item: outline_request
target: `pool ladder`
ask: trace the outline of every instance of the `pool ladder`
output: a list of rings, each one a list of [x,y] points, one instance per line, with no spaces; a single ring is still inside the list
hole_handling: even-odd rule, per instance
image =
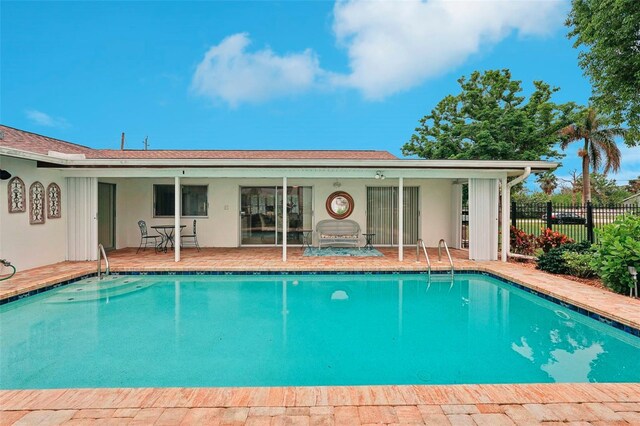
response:
[[[438,245],[438,261],[441,262],[441,249],[444,244],[444,247],[450,264],[451,270],[451,275],[453,279],[454,273],[454,266],[451,255],[446,242],[444,239],[440,239]]]
[[[425,256],[428,268],[428,272],[429,280],[431,277],[431,264],[425,244],[423,240],[424,239],[418,239],[416,243],[416,262],[420,261],[419,257],[420,253],[420,247],[422,247],[423,252]]]
[[[110,268],[109,261],[107,257],[106,253],[102,244],[98,244],[98,249],[97,272],[98,277],[101,281],[102,277],[102,265],[101,261],[103,257],[104,258],[106,265],[106,269],[104,275],[110,275]]]

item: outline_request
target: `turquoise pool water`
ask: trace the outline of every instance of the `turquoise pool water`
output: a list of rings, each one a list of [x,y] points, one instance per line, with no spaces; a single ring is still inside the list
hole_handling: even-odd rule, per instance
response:
[[[433,276],[430,286],[425,275],[394,275],[135,276],[112,276],[99,283],[93,278],[0,306],[0,388],[22,388],[327,385],[565,382],[640,382],[640,339],[487,276],[471,274],[457,276],[452,285],[449,276]]]

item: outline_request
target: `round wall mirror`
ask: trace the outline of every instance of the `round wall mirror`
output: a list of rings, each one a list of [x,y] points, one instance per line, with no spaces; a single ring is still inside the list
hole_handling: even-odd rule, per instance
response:
[[[347,193],[342,191],[338,191],[333,193],[327,198],[326,203],[326,207],[327,211],[332,218],[339,219],[343,219],[349,217],[353,211],[354,205],[353,198]]]

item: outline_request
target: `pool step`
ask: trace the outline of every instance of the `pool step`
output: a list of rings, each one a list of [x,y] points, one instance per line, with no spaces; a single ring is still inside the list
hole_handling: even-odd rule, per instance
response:
[[[150,287],[151,283],[144,283],[140,277],[105,276],[101,280],[96,277],[84,280],[80,283],[70,285],[60,290],[46,302],[49,303],[71,303],[93,301],[101,300],[130,293]]]

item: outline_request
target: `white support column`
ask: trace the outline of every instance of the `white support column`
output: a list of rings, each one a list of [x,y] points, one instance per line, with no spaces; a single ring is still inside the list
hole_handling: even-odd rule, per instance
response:
[[[404,244],[403,237],[403,231],[404,201],[403,181],[403,177],[399,177],[398,196],[398,257],[399,261],[403,262],[403,248]]]
[[[501,262],[507,262],[507,257],[510,247],[510,193],[509,188],[507,182],[507,178],[506,176],[501,179],[502,193],[502,231],[501,254]]]
[[[287,206],[287,178],[286,175],[283,179],[282,187],[283,189],[282,204],[282,212],[283,210],[282,219],[282,261],[285,262],[287,261],[287,225],[288,221]]]
[[[180,244],[181,240],[180,238],[181,206],[181,192],[180,177],[176,175],[174,184],[175,186],[175,200],[174,207],[175,205],[174,224],[174,258],[175,262],[179,262],[181,253],[180,252]]]

